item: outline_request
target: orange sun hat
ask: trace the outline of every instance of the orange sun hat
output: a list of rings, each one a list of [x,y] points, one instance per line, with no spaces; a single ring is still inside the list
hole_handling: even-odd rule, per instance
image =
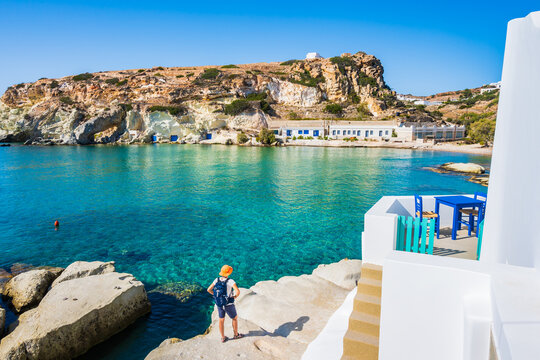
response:
[[[228,265],[224,265],[221,269],[220,273],[219,274],[220,276],[227,277],[231,275],[233,271],[233,269],[232,267]]]

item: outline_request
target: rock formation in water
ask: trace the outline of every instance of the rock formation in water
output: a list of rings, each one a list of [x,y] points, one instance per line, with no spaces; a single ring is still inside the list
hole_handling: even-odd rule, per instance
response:
[[[143,284],[129,274],[117,273],[111,263],[93,262],[78,262],[68,266],[42,299],[32,301],[35,308],[24,311],[17,321],[9,325],[8,333],[0,342],[0,359],[20,360],[33,359],[71,359],[83,354],[93,346],[107,339],[124,329],[138,318],[150,311],[150,305]],[[14,307],[16,296],[27,294],[29,298],[36,299],[35,293],[41,295],[44,282],[50,285],[58,273],[51,270],[31,270],[14,276],[6,286],[8,289],[15,289],[17,284],[23,291],[18,295],[11,290],[6,294],[11,297]],[[45,276],[46,271],[55,274],[53,278]],[[1,324],[4,312],[1,310],[0,319]],[[33,292],[30,288],[31,283],[35,285]]]
[[[267,126],[270,119],[325,118],[339,116],[347,118],[362,116],[366,114],[381,116],[390,112],[390,105],[395,99],[395,93],[384,84],[382,63],[374,56],[360,52],[327,59],[294,60],[282,63],[265,63],[216,67],[162,68],[87,73],[58,79],[41,79],[33,83],[24,83],[9,87],[0,100],[0,142],[21,142],[49,144],[137,143],[150,141],[153,135],[169,138],[172,134],[189,142],[198,142],[210,131],[256,131]],[[326,105],[339,103],[341,108],[338,115],[327,112]]]
[[[151,352],[145,360],[215,359],[218,353],[220,359],[300,359],[307,346],[321,331],[330,317],[343,302],[348,293],[356,286],[356,281],[360,278],[361,260],[343,260],[338,263],[327,265],[320,265],[311,275],[287,276],[275,281],[261,281],[249,289],[240,289],[241,295],[236,301],[239,320],[239,330],[247,336],[241,339],[228,341],[225,345],[221,343],[218,327],[217,310],[212,314],[212,324],[207,334],[184,341],[174,338],[165,340],[159,347]],[[231,321],[226,320],[225,334],[232,339]]]

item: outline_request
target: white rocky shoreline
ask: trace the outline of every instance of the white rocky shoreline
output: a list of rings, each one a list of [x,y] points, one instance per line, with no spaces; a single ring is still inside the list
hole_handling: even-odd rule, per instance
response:
[[[213,312],[211,325],[205,334],[183,341],[177,338],[167,339],[147,356],[146,360],[216,359],[218,353],[220,359],[300,359],[310,342],[313,341],[326,324],[331,315],[339,308],[349,293],[355,286],[360,277],[361,267],[361,260],[344,259],[337,263],[326,265],[319,265],[310,275],[286,276],[276,281],[260,281],[249,289],[241,288],[241,295],[236,301],[239,320],[239,331],[245,335],[243,339],[232,340],[222,343],[217,324],[217,309]],[[232,339],[230,320],[226,320],[225,335]]]
[[[0,333],[0,359],[20,360],[33,359],[71,359],[83,354],[93,347],[120,332],[140,317],[150,312],[151,306],[143,284],[130,274],[115,272],[114,262],[91,262],[77,261],[65,269],[48,267],[12,269],[12,275],[4,271],[0,272],[0,289],[4,298],[10,298],[10,306],[19,316],[17,320],[8,325],[6,334]],[[205,334],[183,341],[174,337],[164,340],[160,346],[147,355],[146,360],[169,359],[214,359],[217,352],[221,359],[300,359],[308,345],[320,332],[330,317],[339,307],[360,278],[361,260],[345,260],[327,265],[319,265],[310,275],[286,276],[276,281],[260,281],[249,289],[241,288],[241,295],[237,300],[240,332],[246,335],[243,339],[229,341],[222,345],[217,325],[217,312],[212,313],[212,323]],[[0,306],[0,330],[5,329],[6,310]],[[226,324],[226,335],[232,338],[230,319]]]

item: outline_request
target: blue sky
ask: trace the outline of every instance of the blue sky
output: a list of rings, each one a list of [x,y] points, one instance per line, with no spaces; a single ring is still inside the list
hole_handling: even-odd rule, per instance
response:
[[[317,51],[326,57],[348,52],[364,51],[380,58],[385,68],[385,78],[390,87],[399,92],[421,95],[476,86],[500,80],[507,22],[513,18],[526,16],[531,11],[540,10],[540,3],[531,1],[455,1],[451,2],[423,1],[251,1],[76,1],[14,1],[0,0],[0,31],[2,35],[0,57],[0,93],[13,84],[86,72],[160,66],[185,66],[278,61],[304,57],[308,51]]]

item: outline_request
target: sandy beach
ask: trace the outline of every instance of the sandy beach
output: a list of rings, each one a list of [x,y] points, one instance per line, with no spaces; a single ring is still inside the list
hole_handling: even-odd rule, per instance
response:
[[[492,147],[484,147],[478,144],[437,143],[439,144],[428,143],[406,142],[365,141],[360,140],[355,142],[351,142],[340,140],[322,140],[315,139],[311,140],[288,140],[285,144],[285,146],[303,146],[326,147],[360,147],[383,148],[409,149],[435,151],[454,152],[492,156]]]

